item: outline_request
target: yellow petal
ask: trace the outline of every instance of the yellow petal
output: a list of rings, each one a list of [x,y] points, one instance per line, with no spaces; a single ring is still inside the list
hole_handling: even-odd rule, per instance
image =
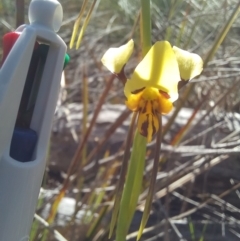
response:
[[[181,79],[186,81],[190,80],[198,75],[202,72],[203,68],[203,61],[199,55],[183,50],[175,46],[173,47],[173,51],[174,51],[178,62],[180,73]]]
[[[134,43],[132,39],[128,42],[128,43],[117,48],[112,48],[108,49],[104,55],[101,60],[104,66],[110,71],[117,74],[120,73],[125,64],[127,63],[132,54],[134,46]]]
[[[139,102],[142,95],[142,91],[139,93],[135,94],[131,94],[125,103],[128,108],[133,111],[137,111],[139,106]]]
[[[167,114],[172,110],[173,106],[172,102],[164,96],[161,94],[158,96],[159,100],[159,104],[160,108],[159,112],[163,114]]]
[[[170,100],[175,101],[178,97],[178,90],[177,85],[180,80],[180,76],[177,59],[169,42],[165,41],[156,42],[138,65],[135,70],[130,80],[126,82],[124,90],[125,96],[128,98],[133,91],[140,89],[144,87],[154,87],[167,93],[170,95]]]

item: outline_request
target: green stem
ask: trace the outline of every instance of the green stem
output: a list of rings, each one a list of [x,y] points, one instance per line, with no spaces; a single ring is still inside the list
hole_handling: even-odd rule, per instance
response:
[[[145,56],[147,52],[148,52],[152,45],[151,38],[151,17],[150,4],[150,0],[141,0],[141,26],[142,44],[142,50],[143,56]]]

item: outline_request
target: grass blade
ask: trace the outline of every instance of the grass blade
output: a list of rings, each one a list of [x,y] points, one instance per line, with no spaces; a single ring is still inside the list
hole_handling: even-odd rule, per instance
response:
[[[77,49],[80,47],[81,41],[86,29],[89,22],[94,8],[97,1],[98,0],[94,0],[87,15],[85,20],[84,21],[83,25],[79,34],[76,46],[76,50]]]
[[[132,141],[133,132],[134,130],[134,126],[137,114],[138,113],[134,112],[131,123],[126,142],[126,146],[123,159],[121,171],[119,179],[117,189],[116,187],[116,192],[113,210],[110,226],[109,238],[111,237],[116,223],[120,205],[120,201],[122,196],[123,187],[124,185],[127,168],[128,164],[128,160],[130,155],[130,149]]]
[[[159,119],[159,126],[160,126],[159,130],[157,134],[156,147],[154,156],[154,160],[152,173],[150,183],[146,201],[145,204],[143,215],[138,233],[137,241],[138,240],[140,240],[142,233],[147,223],[147,219],[148,220],[151,208],[153,197],[155,189],[156,177],[157,177],[159,160],[161,146],[162,134],[162,118],[160,114]]]
[[[76,37],[80,24],[81,21],[88,2],[88,0],[85,0],[83,3],[83,4],[78,17],[76,21],[75,22],[71,38],[69,47],[71,48],[69,49],[73,48],[73,47]]]
[[[128,168],[127,176],[122,198],[121,200],[118,220],[117,223],[116,237],[116,241],[125,241],[135,210],[140,192],[141,192],[143,173],[145,165],[145,161],[146,147],[147,142],[146,138],[141,135],[137,130],[134,139],[132,152]]]

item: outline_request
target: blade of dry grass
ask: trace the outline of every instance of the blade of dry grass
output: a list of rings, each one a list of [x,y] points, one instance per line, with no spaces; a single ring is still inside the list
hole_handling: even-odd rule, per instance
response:
[[[97,0],[93,0],[93,2],[87,15],[85,21],[84,19],[83,25],[79,34],[78,39],[76,45],[76,49],[78,49],[79,48],[84,34],[89,22],[91,18],[92,13],[96,4]]]
[[[73,48],[74,43],[77,35],[77,33],[79,29],[80,24],[84,13],[88,2],[88,0],[84,0],[84,2],[83,3],[80,11],[76,21],[75,21],[73,30],[72,35],[70,42],[70,46],[69,44],[70,49]]]

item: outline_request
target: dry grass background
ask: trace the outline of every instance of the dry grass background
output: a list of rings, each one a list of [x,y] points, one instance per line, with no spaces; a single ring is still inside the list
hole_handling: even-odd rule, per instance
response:
[[[139,28],[135,24],[138,18],[140,3],[135,0],[103,0],[98,3],[79,49],[67,50],[72,59],[65,71],[65,82],[62,86],[54,122],[46,173],[32,230],[31,241],[44,240],[67,240],[71,241],[94,240],[107,240],[114,191],[121,165],[122,153],[129,123],[128,113],[125,109],[121,83],[116,80],[109,82],[109,73],[101,66],[100,58],[109,46],[118,46],[126,42],[130,37],[134,38],[136,44],[134,54],[126,69],[130,74],[140,57]],[[153,241],[158,240],[180,240],[203,241],[240,240],[240,153],[240,89],[240,21],[238,17],[215,56],[209,63],[192,87],[187,86],[182,89],[180,99],[175,103],[176,107],[183,105],[171,126],[168,124],[175,112],[163,119],[164,126],[170,126],[164,136],[155,197],[148,226],[141,240]],[[167,39],[174,45],[196,52],[204,58],[213,44],[219,33],[238,3],[238,0],[205,1],[201,0],[178,0],[174,1],[160,0],[152,0],[153,41]],[[66,176],[66,172],[83,136],[84,117],[90,123],[100,98],[106,87],[107,81],[111,85],[87,143],[86,154],[80,157],[87,162],[77,166],[72,176],[70,185],[54,222],[48,227],[46,220],[50,207]],[[64,11],[64,22],[59,34],[69,45],[73,25],[83,1],[71,0],[61,0]],[[147,162],[144,178],[143,192],[131,228],[128,240],[135,240],[149,178],[151,172],[154,144],[149,144]],[[1,17],[0,31],[3,34],[15,28],[15,2],[1,0]],[[83,94],[84,79],[88,87],[87,115],[84,115]],[[107,135],[105,143],[90,159],[89,155]],[[29,2],[25,1],[25,13]]]

